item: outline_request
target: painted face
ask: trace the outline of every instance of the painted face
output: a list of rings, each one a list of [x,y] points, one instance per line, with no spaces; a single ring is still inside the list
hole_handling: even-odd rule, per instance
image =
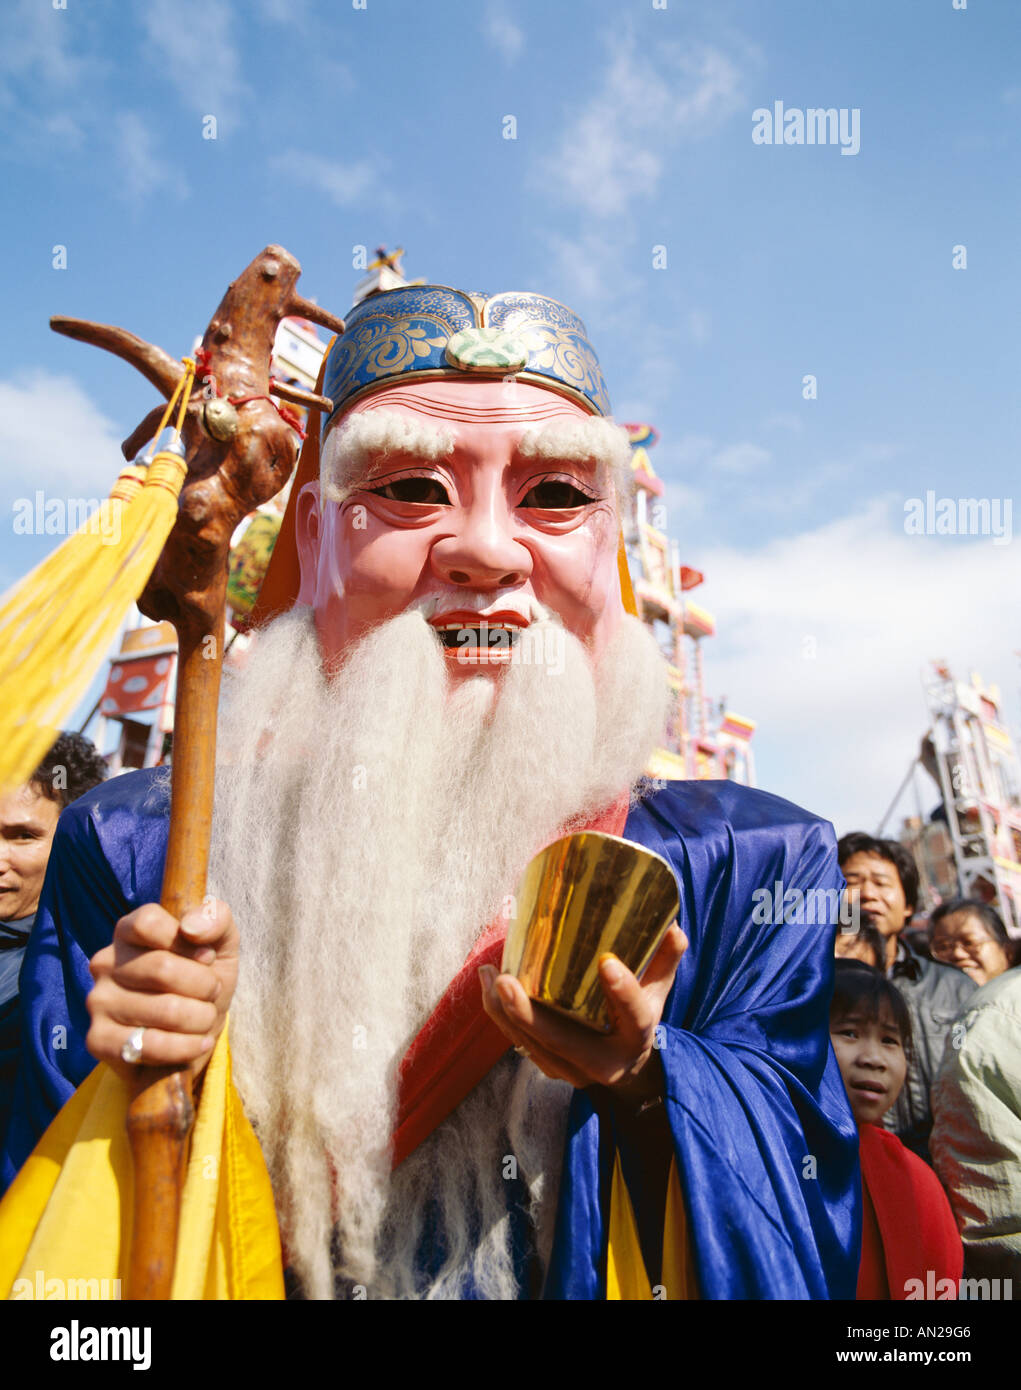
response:
[[[899,1030],[888,1010],[883,1009],[878,1019],[868,1020],[856,1012],[831,1020],[831,1040],[856,1122],[878,1124],[884,1114],[895,1102],[906,1078],[907,1060]]]
[[[1002,973],[1009,967],[1010,962],[1001,943],[992,937],[979,916],[966,910],[948,914],[930,932],[930,950],[934,959],[955,966],[981,985]]]
[[[895,936],[901,931],[912,914],[907,905],[899,874],[894,864],[878,855],[861,850],[851,856],[840,866],[847,882],[849,898],[859,898],[861,910],[873,916],[877,928],[884,937]]]
[[[318,503],[318,485],[308,485],[298,499],[297,531],[302,583],[299,601],[311,604],[326,666],[337,662],[349,642],[420,601],[447,651],[452,676],[497,672],[510,656],[513,628],[528,625],[532,599],[554,611],[567,630],[587,644],[596,660],[623,615],[616,561],[619,525],[608,470],[591,461],[547,456],[522,443],[544,427],[593,419],[585,409],[543,388],[519,383],[444,380],[395,387],[365,399],[350,414],[392,411],[410,420],[410,438],[433,442],[432,448],[370,455],[355,476],[355,488],[339,502]],[[478,641],[462,637],[468,626],[482,631]],[[453,443],[449,450],[434,443],[444,436]]]
[[[59,804],[43,796],[33,785],[25,785],[14,791],[0,796],[0,920],[12,921],[31,916],[37,908],[60,809]]]

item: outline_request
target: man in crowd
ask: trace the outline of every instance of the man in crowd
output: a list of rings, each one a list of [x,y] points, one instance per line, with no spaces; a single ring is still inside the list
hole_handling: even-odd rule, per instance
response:
[[[63,809],[106,777],[106,765],[91,742],[78,733],[61,733],[27,784],[0,796],[0,1136],[5,1132],[9,1118],[20,1044],[19,975],[35,919],[57,822]]]
[[[863,832],[854,832],[841,837],[837,850],[849,895],[858,899],[862,912],[870,915],[885,942],[885,972],[903,994],[911,1013],[914,1049],[906,1081],[895,1107],[884,1116],[884,1123],[906,1146],[928,1160],[928,1139],[932,1124],[930,1092],[939,1071],[948,1030],[975,986],[962,972],[928,959],[910,945],[902,934],[917,908],[919,885],[918,869],[909,850],[898,842],[873,837]]]
[[[259,607],[265,626],[243,671],[232,678],[221,721],[211,880],[221,904],[177,922],[157,906],[168,805],[162,773],[134,773],[89,799],[61,832],[44,907],[49,945],[73,989],[50,989],[32,1021],[32,1038],[77,1015],[94,974],[88,1049],[126,1076],[137,1061],[203,1069],[230,1004],[236,1083],[266,1157],[294,1288],[316,1298],[850,1297],[854,1292],[860,1241],[855,1128],[827,1038],[833,943],[829,930],[760,919],[752,892],[765,885],[831,892],[839,882],[831,827],[785,801],[727,782],[648,784],[641,774],[665,727],[665,663],[648,630],[624,609],[631,585],[619,560],[620,511],[631,481],[627,438],[611,423],[603,378],[582,323],[560,304],[529,293],[482,297],[430,285],[393,290],[359,304],[329,355],[323,389],[333,402],[320,459],[315,432],[306,447]],[[664,856],[678,879],[683,933],[673,927],[641,982],[612,957],[599,967],[613,1025],[605,1035],[533,1005],[515,978],[497,973],[509,904],[527,860],[561,834],[584,827],[617,833]],[[33,1046],[24,1125],[5,1156],[9,1178],[54,1107],[89,1069],[82,1052]]]

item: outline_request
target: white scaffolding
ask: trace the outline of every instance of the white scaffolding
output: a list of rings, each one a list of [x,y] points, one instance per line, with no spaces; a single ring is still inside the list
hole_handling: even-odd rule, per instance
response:
[[[989,901],[997,908],[1012,936],[1021,936],[1021,769],[1009,730],[1002,719],[999,691],[994,687],[987,690],[975,675],[968,684],[954,680],[946,666],[936,664],[925,682],[937,768],[961,895]]]

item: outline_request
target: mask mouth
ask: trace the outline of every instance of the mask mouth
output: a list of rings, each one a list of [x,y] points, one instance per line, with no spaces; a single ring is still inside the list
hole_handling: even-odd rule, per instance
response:
[[[510,653],[518,642],[521,627],[505,622],[491,623],[484,619],[476,623],[459,621],[431,625],[446,652],[456,655],[485,654],[490,656],[505,652]]]
[[[447,661],[462,666],[500,666],[514,661],[514,650],[522,629],[510,623],[490,623],[486,618],[472,623],[462,620],[455,623],[439,623],[431,624]]]

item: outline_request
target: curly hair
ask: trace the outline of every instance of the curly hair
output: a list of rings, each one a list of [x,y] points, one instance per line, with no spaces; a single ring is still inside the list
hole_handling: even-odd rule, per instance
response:
[[[29,784],[48,799],[58,804],[61,810],[107,777],[107,764],[91,741],[78,732],[61,732],[29,780]]]

